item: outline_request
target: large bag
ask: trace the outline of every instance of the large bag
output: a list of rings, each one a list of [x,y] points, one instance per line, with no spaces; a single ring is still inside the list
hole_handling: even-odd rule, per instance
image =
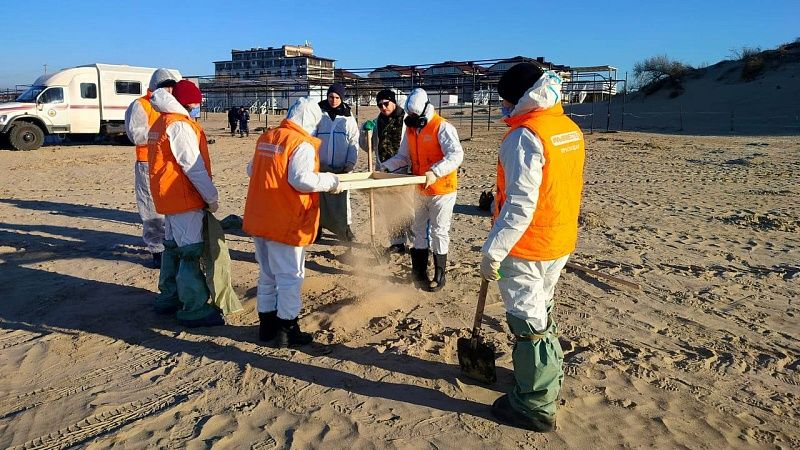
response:
[[[231,282],[230,270],[231,262],[228,248],[225,241],[225,235],[220,223],[209,211],[205,212],[203,232],[204,244],[203,260],[205,267],[206,282],[210,292],[211,302],[226,315],[236,312],[241,311],[243,307],[232,287]]]

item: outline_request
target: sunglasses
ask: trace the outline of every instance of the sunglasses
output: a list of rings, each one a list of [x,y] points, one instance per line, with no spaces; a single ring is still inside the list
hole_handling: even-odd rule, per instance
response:
[[[388,107],[391,102],[387,100],[385,101],[379,102],[377,103],[378,107],[384,107],[384,108]]]

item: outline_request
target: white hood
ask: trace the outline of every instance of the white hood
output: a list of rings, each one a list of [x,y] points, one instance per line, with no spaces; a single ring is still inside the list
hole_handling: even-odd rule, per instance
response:
[[[290,108],[287,113],[287,119],[302,127],[307,132],[312,135],[313,135],[321,120],[322,116],[322,112],[318,104],[306,97],[302,97],[295,102]]]
[[[416,88],[411,93],[406,101],[405,110],[407,114],[413,113],[414,114],[421,115],[424,109],[425,113],[425,117],[430,121],[433,117],[434,113],[434,109],[433,105],[429,103],[429,99],[425,90],[421,88]],[[428,104],[427,109],[425,106],[427,102]]]
[[[511,112],[511,117],[521,115],[531,111],[548,109],[553,107],[561,101],[562,80],[555,72],[547,70],[534,84],[534,85],[525,92]]]
[[[161,88],[156,90],[151,97],[151,104],[158,112],[165,113],[173,113],[182,114],[188,116],[187,110],[176,100],[172,94],[165,89]]]
[[[152,92],[158,89],[158,84],[168,80],[180,81],[182,78],[178,72],[173,70],[162,68],[158,68],[152,75],[150,80],[148,89]]]

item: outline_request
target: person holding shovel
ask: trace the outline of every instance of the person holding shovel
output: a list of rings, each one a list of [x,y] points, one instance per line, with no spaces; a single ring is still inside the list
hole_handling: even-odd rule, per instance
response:
[[[340,193],[337,175],[319,172],[320,162],[319,154],[320,140],[312,136],[323,116],[319,106],[302,97],[289,110],[286,117],[278,127],[269,130],[259,137],[253,158],[247,169],[250,178],[243,220],[243,230],[254,237],[255,253],[260,269],[257,291],[257,308],[260,322],[259,339],[279,348],[312,343],[311,335],[300,330],[298,318],[302,305],[301,288],[304,277],[305,247],[314,242],[320,219],[319,192]]]
[[[570,255],[576,247],[579,212],[583,185],[584,139],[580,128],[564,114],[560,101],[561,79],[554,73],[531,63],[520,63],[508,69],[499,80],[498,93],[502,100],[504,119],[509,127],[500,147],[497,168],[497,192],[493,213],[493,226],[482,249],[481,275],[487,280],[497,282],[506,309],[508,325],[516,340],[513,351],[515,386],[511,392],[498,398],[492,406],[492,414],[502,422],[517,427],[540,432],[552,431],[556,424],[556,406],[563,379],[563,354],[556,334],[557,326],[553,316],[555,286]]]
[[[207,301],[211,295],[199,262],[204,250],[203,228],[204,208],[213,213],[218,209],[218,192],[211,178],[211,165],[206,136],[202,128],[190,115],[190,111],[199,107],[202,101],[202,94],[195,84],[187,80],[181,80],[174,87],[171,94],[164,89],[155,90],[151,99],[152,107],[161,114],[151,127],[148,137],[148,154],[150,186],[156,210],[165,216],[165,236],[159,284],[159,291],[154,307],[157,313],[170,314],[177,312],[178,324],[190,327],[224,325],[224,320],[219,309]]]
[[[464,153],[455,127],[438,115],[429,101],[425,90],[418,88],[412,91],[406,102],[405,137],[396,155],[383,163],[384,169],[392,172],[410,164],[412,174],[426,176],[425,186],[418,186],[416,203],[412,229],[414,239],[411,251],[412,267],[412,278],[418,287],[434,292],[443,289],[446,279],[445,275],[449,245],[449,231],[457,194],[457,170],[463,160]],[[433,280],[428,279],[429,246],[433,252],[434,267],[435,271]]]

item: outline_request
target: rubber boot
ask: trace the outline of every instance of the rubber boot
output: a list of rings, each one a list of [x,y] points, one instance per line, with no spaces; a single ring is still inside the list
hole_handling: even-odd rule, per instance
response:
[[[446,276],[447,254],[439,254],[433,253],[434,267],[434,276],[430,283],[429,288],[430,292],[436,292],[441,290],[444,286],[446,282]]]
[[[411,255],[412,265],[411,276],[413,282],[417,288],[428,289],[430,285],[430,281],[428,278],[427,272],[429,260],[429,253],[428,249],[423,249],[411,248]]]
[[[264,313],[258,313],[260,323],[259,330],[259,340],[265,342],[273,341],[278,333],[278,325],[277,310]]]
[[[182,305],[179,299],[176,279],[179,267],[180,259],[177,245],[174,240],[166,240],[163,242],[164,248],[161,258],[161,266],[158,285],[159,293],[156,297],[153,307],[154,311],[159,314],[173,314],[179,310]]]
[[[203,251],[203,242],[184,246],[178,248],[181,257],[177,277],[178,297],[183,307],[177,314],[178,323],[187,326],[210,326],[224,324],[224,319],[220,324],[221,314],[215,307],[208,303],[210,291],[207,286],[205,277],[200,266],[200,261]]]
[[[277,331],[277,335],[274,341],[274,346],[277,348],[286,348],[292,346],[298,346],[310,344],[313,340],[311,334],[301,331],[298,323],[298,319],[296,318],[288,320],[277,318],[278,327]]]

